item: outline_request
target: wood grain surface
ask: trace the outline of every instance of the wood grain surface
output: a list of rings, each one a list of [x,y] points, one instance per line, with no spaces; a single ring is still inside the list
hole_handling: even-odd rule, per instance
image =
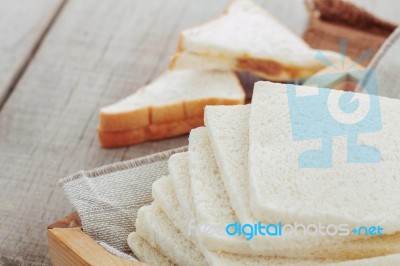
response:
[[[208,0],[197,1],[175,0],[164,1],[114,0],[69,0],[57,14],[62,0],[16,0],[10,1],[0,0],[0,29],[2,36],[0,40],[0,98],[6,99],[0,111],[0,265],[46,265],[50,263],[47,253],[46,226],[71,212],[72,208],[57,185],[58,179],[81,170],[86,170],[115,162],[134,158],[187,144],[187,136],[166,140],[147,143],[127,148],[109,150],[101,149],[98,143],[96,132],[99,108],[127,96],[165,71],[169,57],[175,49],[179,32],[185,28],[197,25],[220,14],[228,2]],[[292,0],[289,5],[280,0],[263,0],[258,2],[300,36],[307,24],[307,16],[302,0]],[[2,17],[7,8],[14,8],[15,20]],[[18,1],[27,5],[19,8],[11,6]],[[5,96],[11,88],[12,94]],[[11,32],[11,38],[4,34]]]
[[[65,0],[37,0],[33,1],[19,0],[0,0],[0,31],[1,35],[0,42],[0,108],[20,76],[35,50],[51,24],[52,21],[56,16],[64,1]]]

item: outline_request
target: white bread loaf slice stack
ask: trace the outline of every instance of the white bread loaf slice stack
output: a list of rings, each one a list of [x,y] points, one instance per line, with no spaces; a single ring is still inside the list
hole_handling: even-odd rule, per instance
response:
[[[297,265],[301,266],[310,265],[383,265],[390,262],[394,263],[399,261],[399,255],[393,255],[365,260],[356,260],[345,262],[329,262],[329,260],[305,260],[282,258],[255,257],[230,254],[227,253],[203,251],[208,259],[205,261],[194,248],[193,244],[179,231],[179,220],[186,215],[179,206],[179,202],[175,195],[161,190],[160,193],[165,195],[157,195],[166,200],[173,205],[166,205],[166,209],[160,208],[158,200],[150,206],[142,208],[138,215],[137,225],[140,233],[131,233],[128,238],[128,242],[135,254],[142,254],[143,250],[137,251],[138,241],[146,243],[146,248],[154,250],[154,258],[151,257],[144,261],[152,265],[163,265],[166,263],[173,263],[157,250],[165,250],[164,252],[175,258],[176,264],[181,265],[218,265],[281,265],[279,266],[290,265]],[[172,181],[167,177],[163,177],[154,183],[166,186],[167,190],[173,189]],[[164,256],[166,261],[162,264],[156,261],[154,260]],[[149,230],[161,232],[162,236],[158,236]],[[154,247],[150,246],[143,238],[148,239],[149,243],[153,243]],[[191,260],[188,256],[192,256],[198,260],[195,261]],[[141,231],[141,227],[146,227]],[[182,261],[177,261],[183,257]],[[136,255],[142,258],[143,256]],[[138,236],[139,234],[143,237]]]
[[[323,187],[327,184],[319,184],[304,198],[295,188],[284,196],[277,191],[265,189],[270,183],[272,188],[280,180],[284,191],[295,184],[298,178],[303,178],[303,184],[308,180],[303,174],[294,178],[287,174],[299,168],[289,164],[290,153],[278,161],[272,158],[272,154],[289,152],[298,154],[291,139],[279,142],[273,139],[286,137],[291,128],[287,119],[289,106],[286,94],[282,92],[284,85],[260,81],[256,86],[252,105],[240,106],[216,106],[206,107],[205,117],[206,128],[193,129],[189,137],[189,152],[173,155],[169,162],[170,175],[157,180],[153,186],[153,196],[155,201],[151,207],[144,207],[139,211],[136,223],[136,234],[127,239],[132,242],[135,235],[146,241],[150,247],[177,265],[400,265],[400,237],[395,206],[400,194],[385,195],[379,190],[364,186],[362,191],[357,191],[357,187],[353,187],[345,203],[358,205],[358,198],[363,196],[364,204],[374,207],[389,199],[387,209],[376,209],[376,215],[358,216],[363,224],[371,220],[383,225],[385,236],[303,236],[255,237],[249,242],[238,236],[230,236],[214,230],[237,221],[241,223],[276,222],[281,220],[285,223],[318,223],[320,218],[325,219],[323,223],[343,223],[352,222],[350,209],[348,214],[338,212],[336,204],[329,205],[329,198],[326,203],[321,202],[327,194],[319,195],[319,187]],[[375,180],[376,185],[386,193],[391,185],[394,193],[400,172],[396,165],[390,165],[389,162],[398,160],[398,150],[394,149],[388,151],[387,148],[400,144],[396,137],[389,134],[383,139],[389,144],[379,144],[382,140],[374,138],[372,144],[380,148],[385,160],[380,165],[369,164],[362,165],[367,169],[390,166],[379,170],[371,170],[367,180]],[[400,126],[399,119],[394,117],[400,109],[400,101],[380,98],[383,123],[384,127],[383,132],[394,132]],[[332,168],[324,170],[324,175],[330,177],[324,181],[331,184],[331,190],[341,190],[339,180],[348,173],[335,171],[355,171],[345,164],[340,164],[341,169]],[[287,202],[296,205],[295,201],[306,201],[308,196],[314,202],[312,209],[296,213],[290,213],[290,206],[286,206]],[[260,215],[260,208],[270,208],[269,202],[275,203],[274,209],[265,216]],[[364,144],[370,144],[371,137],[359,135]],[[339,144],[333,148],[337,149],[336,154],[343,153],[344,146]],[[269,174],[274,168],[278,173],[280,168],[287,170],[276,175]],[[263,186],[264,192],[256,189],[257,184]],[[144,262],[151,263],[139,251],[139,257],[144,257]],[[352,172],[356,180],[361,172]],[[324,216],[330,212],[337,214],[334,216]],[[258,197],[263,198],[261,202],[254,202]],[[383,180],[384,184],[379,184],[379,180]],[[324,209],[320,209],[319,205],[324,205]],[[130,244],[134,252],[135,245]],[[363,192],[371,197],[364,197]],[[330,221],[327,217],[335,217]],[[279,205],[275,199],[280,199]],[[313,215],[311,221],[308,215]]]
[[[251,194],[249,190],[249,178],[247,165],[249,145],[247,140],[249,137],[249,124],[250,105],[245,106],[210,106],[206,107],[205,116],[205,122],[221,174],[223,180],[233,208],[241,223],[253,223],[256,221],[262,221],[266,223],[272,222],[270,215],[261,220],[256,220],[251,211],[249,198]],[[387,236],[377,239],[372,238],[367,240],[355,239],[335,238],[314,236],[308,237],[301,235],[298,237],[286,237],[274,238],[256,237],[250,243],[255,250],[251,254],[268,254],[282,256],[282,253],[289,257],[308,258],[318,257],[348,259],[361,258],[368,256],[376,256],[389,253],[400,252],[400,248],[396,245],[400,240],[400,235]],[[221,250],[222,243],[218,243]]]
[[[155,200],[151,206],[143,208],[139,214],[136,224],[138,234],[152,243],[156,245],[166,245],[165,250],[166,254],[176,259],[175,263],[182,265],[202,265],[206,263],[210,265],[227,265],[225,266],[236,265],[316,265],[325,264],[333,260],[299,260],[283,258],[279,258],[243,255],[223,252],[210,251],[199,243],[196,235],[191,235],[199,232],[194,231],[187,235],[184,234],[188,227],[182,225],[181,220],[189,221],[193,225],[199,224],[195,216],[189,217],[194,210],[187,212],[181,207],[180,202],[184,200],[191,202],[188,206],[194,207],[192,194],[190,188],[180,184],[178,187],[174,186],[173,181],[167,175],[154,182],[153,193]],[[187,153],[182,153],[182,156],[175,157],[175,162],[181,166],[187,162]],[[177,199],[177,193],[169,193],[175,189],[182,189],[187,192],[184,199]],[[190,262],[182,254],[190,254],[200,259],[194,264],[186,264]],[[151,227],[166,233],[162,238],[148,232]],[[185,175],[184,171],[178,171],[176,178],[185,179]],[[194,249],[193,244],[197,245],[197,250],[201,251],[204,256],[205,261],[199,256],[197,251]],[[177,233],[173,235],[167,234],[171,231],[170,227],[174,227]],[[151,212],[152,220],[148,220],[147,212]],[[176,256],[178,246],[182,253]],[[163,240],[164,237],[169,237],[169,240]],[[185,181],[186,186],[191,186]],[[158,189],[164,186],[164,190]],[[151,226],[145,224],[151,222]],[[173,249],[168,245],[172,245],[175,249]],[[182,192],[180,195],[186,194]]]
[[[98,129],[99,140],[102,146],[107,148],[125,146],[140,143],[146,141],[187,134],[191,129],[203,125],[203,114],[205,106],[222,104],[226,105],[243,104],[245,99],[244,91],[236,75],[231,72],[183,70],[181,71],[168,71],[149,84],[139,89],[132,95],[116,103],[100,109],[100,121]]]
[[[187,213],[179,206],[179,202],[174,193],[171,193],[174,189],[172,182],[169,177],[163,177],[154,183],[153,190],[155,201],[151,206],[143,207],[138,214],[138,218],[136,224],[138,233],[131,233],[128,238],[129,245],[138,257],[148,263],[156,263],[154,258],[147,258],[142,255],[142,250],[137,251],[137,237],[140,240],[145,239],[151,244],[150,248],[154,250],[156,259],[158,258],[159,250],[163,250],[165,258],[169,257],[174,258],[175,263],[179,265],[205,265],[206,263],[210,265],[314,265],[342,265],[342,263],[335,263],[329,260],[321,260],[299,259],[246,256],[221,252],[211,252],[206,250],[202,247],[196,248],[202,251],[206,259],[201,256],[189,238],[182,233],[182,229],[180,220],[190,220],[196,223],[193,218],[189,218]],[[382,257],[378,259],[368,260],[355,260],[343,265],[364,265],[364,261],[369,265],[375,265],[371,262],[399,262],[399,255],[395,256]],[[171,263],[169,258],[163,263]],[[187,200],[191,201],[191,195],[189,195]],[[165,206],[160,208],[160,202]],[[153,265],[164,265],[162,264],[150,264]],[[186,162],[182,159],[180,163]],[[193,262],[192,258],[196,259]]]
[[[207,69],[249,71],[263,78],[274,81],[284,81],[308,77],[326,66],[316,58],[317,51],[311,48],[298,36],[293,33],[265,10],[249,0],[235,0],[229,5],[224,14],[215,19],[197,27],[191,28],[181,32],[176,55],[171,59],[170,69]],[[336,53],[329,51],[324,51],[324,55],[333,62],[340,61],[340,56]]]

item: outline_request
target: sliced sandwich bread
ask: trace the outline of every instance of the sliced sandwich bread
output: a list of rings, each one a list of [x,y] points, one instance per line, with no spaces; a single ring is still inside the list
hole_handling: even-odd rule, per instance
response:
[[[178,211],[182,208],[176,196],[175,189],[170,176],[164,176],[159,179],[153,183],[152,188],[152,195],[155,201],[167,215],[172,221],[182,234],[189,238],[193,233],[190,226],[192,221],[190,220],[192,219],[190,213],[183,211]],[[173,219],[173,217],[177,217],[179,215],[171,215],[175,212],[179,212],[180,216],[179,219]]]
[[[242,210],[246,211],[249,221],[241,222],[251,224],[259,222],[269,223],[275,222],[274,217],[270,215],[262,217],[264,219],[256,219],[253,215],[248,197],[252,194],[252,190],[249,191],[250,185],[248,178],[248,171],[241,168],[246,168],[248,163],[248,137],[250,105],[244,106],[211,106],[206,108],[205,115],[205,120],[217,163],[219,167],[224,184],[229,197],[237,201],[243,201],[247,203],[239,202],[241,204],[232,206],[239,218],[239,211],[235,210],[235,206],[242,206]],[[262,251],[266,254],[279,254],[283,250],[286,257],[309,258],[320,258],[353,259],[384,255],[399,252],[400,234],[390,235],[385,235],[381,237],[341,236],[334,237],[326,236],[305,236],[301,234],[291,237],[287,236],[283,236],[276,238],[272,237],[255,237],[250,241],[251,247],[257,250]],[[247,195],[242,190],[247,190]],[[235,136],[241,136],[237,140]],[[220,154],[219,158],[216,154]]]
[[[238,218],[241,223],[252,223],[254,220],[250,208],[249,198],[248,169],[247,161],[248,143],[248,123],[250,111],[250,105],[244,106],[235,106],[232,108],[214,108],[208,105],[205,110],[205,117],[204,121],[206,126],[213,150],[214,155],[224,184],[232,206]]]
[[[249,242],[243,237],[226,235],[225,229],[228,224],[233,223],[238,220],[232,208],[222,180],[214,157],[206,128],[202,127],[192,130],[189,136],[189,149],[188,147],[190,177],[191,193],[193,200],[197,224],[195,225],[197,237],[202,245],[208,250],[223,251],[240,254],[257,255],[264,255],[264,251],[260,251],[252,249]]]
[[[244,104],[245,95],[242,86],[233,72],[185,70],[183,71],[168,71],[154,81],[138,90],[130,96],[116,103],[100,109],[100,121],[98,129],[100,142],[104,147],[113,147],[139,143],[148,140],[157,139],[179,135],[186,133],[192,128],[201,125],[205,105],[232,104]]]
[[[176,196],[182,209],[190,218],[189,223],[192,223],[191,219],[195,219],[195,213],[193,205],[193,200],[191,196],[190,185],[190,181],[188,159],[188,152],[184,152],[182,153],[178,153],[171,156],[168,162],[168,167],[170,175],[170,178],[172,182]]]
[[[179,235],[174,235],[173,238],[186,239],[195,244],[197,250],[201,252],[204,256],[208,265],[228,266],[233,265],[320,265],[343,265],[338,260],[320,259],[308,259],[277,257],[255,256],[248,254],[244,255],[229,253],[218,251],[210,251],[199,243],[197,238],[198,234],[185,235],[181,233],[186,229],[182,227],[181,219],[191,220],[193,224],[200,225],[195,217],[188,217],[188,213],[180,206],[176,194],[170,192],[173,190],[172,181],[167,177],[163,177],[156,181],[158,188],[164,187],[164,189],[157,189],[157,191],[152,191],[155,198],[155,206],[161,203],[159,200],[163,201],[161,209],[165,215],[160,215],[160,212],[155,211],[152,215],[154,226],[160,229],[149,238],[151,239],[155,238],[157,233],[165,232],[164,227],[168,224],[175,227],[179,231]],[[344,265],[363,265],[363,263],[398,261],[399,255],[375,258],[368,260],[362,260],[346,261]],[[182,253],[194,254],[192,249],[186,249],[194,246],[189,245],[181,245],[180,249]],[[191,201],[194,194],[190,194],[184,199]],[[170,241],[159,245],[171,245]],[[209,235],[214,232],[208,231]],[[180,188],[186,190],[181,185]],[[189,206],[195,206],[194,204]]]
[[[284,223],[325,224],[348,224],[350,229],[380,225],[385,236],[400,231],[400,152],[400,135],[396,133],[400,125],[400,100],[340,91],[298,86],[291,86],[267,82],[257,82],[254,89],[249,126],[249,170],[251,210],[257,219],[263,219],[267,216]],[[332,138],[327,146],[321,146],[322,139],[314,137],[317,124],[327,118],[322,115],[327,112],[338,121],[338,129],[332,133],[345,131],[343,125],[355,119],[364,125],[355,124],[348,136]],[[360,148],[364,154],[370,150],[365,145],[370,145],[379,150],[381,159],[378,163],[361,163],[346,161],[359,159],[360,157],[352,158],[350,152]],[[369,114],[379,112],[383,127],[373,132],[359,133],[365,131],[366,126],[374,125],[372,120],[363,122],[363,114],[358,110],[367,110]],[[300,167],[300,154],[304,154],[318,156],[309,162],[320,162],[325,165],[325,158],[332,158],[332,165],[326,168],[316,165],[317,168]],[[359,106],[352,116],[338,108],[339,100],[343,95],[349,99],[355,97]],[[292,132],[309,133],[313,137],[308,140],[296,141],[293,139],[310,136],[308,135],[293,135]],[[311,97],[311,103],[305,105],[305,97]],[[379,104],[369,110],[369,103],[375,104],[379,100]],[[320,99],[321,95],[329,95],[327,99]],[[291,110],[296,110],[296,117],[292,116]],[[317,97],[309,96],[311,92],[316,93]],[[296,102],[300,98],[303,108]],[[350,140],[346,144],[346,137]],[[323,155],[324,160],[320,160]]]
[[[146,239],[158,249],[168,254],[174,254],[178,248],[182,253],[199,257],[199,252],[202,253],[206,261],[207,265],[226,266],[237,265],[317,265],[324,263],[332,262],[332,260],[305,260],[297,259],[277,258],[262,256],[252,256],[248,254],[244,255],[229,253],[218,251],[211,251],[198,242],[198,234],[199,230],[192,230],[193,234],[185,235],[186,226],[180,220],[190,220],[193,225],[199,225],[195,216],[190,217],[189,214],[194,211],[186,212],[179,203],[183,200],[178,200],[177,194],[170,193],[172,185],[172,180],[165,176],[155,182],[159,184],[156,187],[166,186],[164,190],[153,191],[155,202],[149,207],[143,207],[148,215],[147,218],[148,226],[143,220],[145,216],[141,210],[138,214],[137,231],[144,235],[148,235]],[[191,192],[185,196],[185,200],[189,201],[193,200]],[[181,264],[179,261],[179,265],[202,265],[203,261],[200,261],[195,264]],[[179,189],[187,190],[182,184]],[[155,228],[159,228],[156,232],[150,233]],[[162,241],[165,237],[170,237],[169,240]],[[186,258],[180,254],[179,259]],[[190,204],[191,208],[193,208],[195,204]],[[207,234],[214,234],[208,230]],[[169,234],[171,232],[177,232],[173,235]],[[178,175],[182,174],[181,171]]]
[[[156,202],[149,206],[142,207],[138,214],[136,225],[138,231],[137,235],[130,235],[130,243],[134,236],[139,236],[145,240],[154,249],[158,251],[161,256],[173,256],[172,261],[182,260],[177,265],[201,265],[205,264],[212,265],[342,265],[342,262],[335,263],[328,260],[311,260],[278,258],[272,258],[257,256],[246,256],[221,252],[211,252],[202,248],[197,247],[186,237],[177,228],[180,224],[178,221],[187,215],[180,206],[175,194],[166,192],[171,191],[172,183],[167,177],[163,177],[157,181],[159,189],[162,185],[166,186],[164,190],[153,191],[153,194],[164,193],[159,199],[163,199],[168,204],[164,204],[166,209],[158,207],[157,196]],[[390,262],[395,263],[399,261],[399,255],[394,255],[369,259],[343,262],[343,265],[383,265]],[[142,255],[142,261],[149,263],[154,263],[155,258],[147,258]],[[203,253],[207,261],[203,261],[198,251]],[[187,256],[194,256],[193,259],[201,259],[198,261],[190,260]],[[129,245],[134,248],[132,243]],[[155,264],[159,266],[164,264]]]
[[[207,265],[204,257],[201,252],[197,250],[196,246],[178,230],[156,202],[153,202],[151,205],[140,208],[138,212],[136,223],[136,230],[137,235],[144,239],[154,248],[172,260],[175,264],[182,265]]]
[[[198,68],[249,71],[269,80],[282,81],[295,79],[309,76],[325,66],[315,58],[317,51],[312,49],[300,38],[279,22],[268,12],[249,0],[236,0],[231,3],[223,15],[203,25],[185,30],[181,33],[177,51],[170,64],[170,69]],[[323,53],[332,61],[340,61],[340,56],[333,52],[327,51]]]

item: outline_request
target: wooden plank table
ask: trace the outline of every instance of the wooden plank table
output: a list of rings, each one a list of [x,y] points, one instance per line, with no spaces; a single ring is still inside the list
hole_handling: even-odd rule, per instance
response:
[[[19,79],[32,55],[40,44],[42,39],[46,34],[53,20],[61,9],[64,0],[38,0],[34,1],[18,0],[9,1],[7,0],[0,0],[0,31],[1,35],[0,44],[0,107],[5,100],[16,83]]]
[[[221,13],[228,1],[203,0],[199,1],[172,0],[166,1],[102,0],[64,0],[16,0],[10,1],[0,0],[0,92],[0,265],[48,265],[46,230],[47,225],[70,212],[72,208],[56,184],[58,179],[82,169],[88,169],[115,162],[134,158],[187,144],[187,136],[141,144],[133,147],[109,150],[100,148],[97,140],[96,129],[98,121],[98,109],[124,97],[165,71],[169,57],[175,49],[179,32],[185,28],[199,24]],[[307,25],[307,16],[302,0],[292,0],[291,4],[282,4],[282,0],[266,0],[258,2],[299,35]],[[387,8],[393,12],[397,9]]]

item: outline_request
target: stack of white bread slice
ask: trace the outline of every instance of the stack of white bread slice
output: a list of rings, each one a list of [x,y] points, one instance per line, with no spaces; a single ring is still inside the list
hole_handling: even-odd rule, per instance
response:
[[[319,148],[318,140],[294,141],[292,137],[291,118],[287,85],[268,82],[256,82],[251,105],[240,106],[207,106],[204,117],[205,127],[194,128],[190,133],[188,151],[172,155],[168,163],[170,175],[162,177],[153,184],[152,191],[154,202],[149,206],[142,207],[137,213],[136,230],[129,235],[128,243],[135,255],[142,261],[152,265],[400,265],[400,136],[398,132],[400,125],[400,100],[378,97],[383,128],[374,132],[359,134],[358,143],[379,148],[381,159],[379,163],[346,163],[346,145],[342,137],[332,139],[333,166],[329,168],[299,168],[298,163],[299,154],[306,150]],[[262,235],[253,233],[251,240],[248,234],[229,235],[225,230],[228,225],[263,225],[280,223],[293,226],[300,223],[296,234]],[[346,93],[357,98],[362,108],[370,95],[324,89],[318,89],[323,93],[329,93],[335,97],[339,97]],[[334,228],[344,226],[349,229],[346,235],[326,229],[324,234],[308,229],[309,224]],[[319,88],[296,86],[296,92],[300,97]],[[368,228],[366,234],[354,233],[351,229]],[[304,119],[308,124],[313,114],[306,113]],[[378,226],[383,230],[381,235],[376,233]],[[375,227],[375,233],[368,230]],[[315,114],[316,119],[322,118]]]

